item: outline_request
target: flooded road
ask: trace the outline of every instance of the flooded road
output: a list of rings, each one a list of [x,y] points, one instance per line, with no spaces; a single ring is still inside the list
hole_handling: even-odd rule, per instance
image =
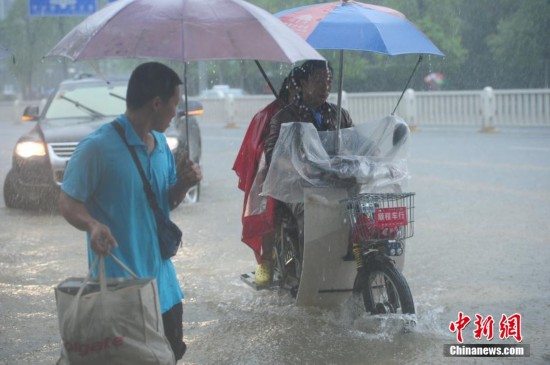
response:
[[[173,212],[173,218],[184,231],[184,244],[174,261],[186,296],[184,304],[184,338],[189,347],[182,363],[189,364],[550,364],[550,224],[550,166],[549,129],[503,130],[493,134],[482,134],[472,129],[426,129],[412,134],[409,190],[417,192],[415,236],[409,240],[404,272],[414,297],[418,319],[417,327],[410,333],[403,333],[401,322],[366,315],[354,316],[344,307],[332,310],[296,307],[288,294],[268,291],[256,292],[240,280],[239,275],[256,268],[252,250],[240,242],[242,194],[237,188],[237,179],[231,167],[246,129],[225,129],[223,125],[203,125],[203,183],[200,203],[180,207]],[[55,364],[60,346],[53,287],[66,277],[86,275],[85,235],[73,228],[60,216],[5,209],[0,203],[0,364]],[[495,343],[518,344],[514,338],[499,339],[499,321],[502,315],[521,314],[522,344],[530,345],[530,358],[451,358],[443,356],[443,344],[457,344],[456,334],[449,331],[449,323],[457,320],[459,311],[473,319],[463,332],[464,343],[479,344]],[[16,136],[29,127],[4,123],[0,125],[0,178],[7,173]],[[493,341],[475,339],[473,334],[475,314],[495,318]]]

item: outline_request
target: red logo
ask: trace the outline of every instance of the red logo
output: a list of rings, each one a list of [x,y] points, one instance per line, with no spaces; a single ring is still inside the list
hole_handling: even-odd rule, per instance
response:
[[[474,323],[476,325],[476,329],[474,331],[474,339],[481,339],[483,335],[490,341],[493,337],[493,328],[494,320],[491,315],[487,316],[484,320],[480,314],[476,314],[476,319]]]
[[[393,208],[377,208],[375,211],[375,219],[377,228],[394,228],[400,226],[404,226],[408,224],[406,207],[397,207]]]
[[[522,341],[521,328],[521,314],[515,313],[507,317],[504,313],[499,322],[499,335],[500,339],[507,339],[511,337],[515,339],[518,343]],[[493,327],[495,322],[493,316],[489,315],[485,318],[479,314],[475,314],[476,320],[473,322],[475,326],[473,333],[474,338],[479,340],[485,337],[489,340],[493,340]],[[469,316],[465,315],[463,312],[459,312],[457,320],[450,323],[449,328],[450,332],[456,332],[457,340],[459,343],[463,343],[462,331],[467,327],[471,320]]]
[[[521,314],[515,313],[508,317],[504,314],[503,314],[499,323],[499,333],[500,333],[499,337],[502,339],[506,339],[510,337],[515,338],[517,342],[522,342],[521,329]]]
[[[449,330],[452,332],[456,332],[457,334],[457,341],[461,343],[463,343],[463,341],[462,330],[468,325],[470,321],[470,317],[466,315],[465,316],[463,312],[459,312],[458,315],[458,320],[454,322],[451,322],[449,326]]]

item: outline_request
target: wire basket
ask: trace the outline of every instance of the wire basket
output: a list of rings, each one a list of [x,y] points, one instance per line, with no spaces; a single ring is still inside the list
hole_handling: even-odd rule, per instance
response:
[[[394,240],[402,240],[412,237],[414,233],[414,197],[415,193],[367,193],[348,199],[342,201],[347,216],[351,226],[351,236],[354,243],[393,239]]]

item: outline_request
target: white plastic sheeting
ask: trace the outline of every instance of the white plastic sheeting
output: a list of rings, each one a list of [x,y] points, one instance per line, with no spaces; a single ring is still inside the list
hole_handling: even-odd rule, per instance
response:
[[[397,192],[402,190],[409,176],[406,162],[409,130],[402,119],[396,116],[387,116],[377,123],[361,124],[357,126],[337,131],[318,132],[312,124],[295,122],[282,124],[279,137],[273,152],[271,164],[266,174],[265,164],[261,164],[253,191],[262,191],[261,195],[268,195],[286,203],[298,203],[304,201],[304,189],[314,187],[341,188],[347,189],[350,196],[363,192]],[[336,140],[340,133],[339,144]]]

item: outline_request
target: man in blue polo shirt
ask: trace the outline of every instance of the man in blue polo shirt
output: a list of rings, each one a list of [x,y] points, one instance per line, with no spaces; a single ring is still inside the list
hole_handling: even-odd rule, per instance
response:
[[[172,261],[161,257],[158,241],[155,218],[143,188],[143,182],[126,144],[111,123],[101,127],[81,141],[68,163],[61,189],[59,206],[61,212],[68,222],[77,228],[87,232],[89,265],[97,255],[105,255],[110,251],[140,277],[156,277],[158,286],[165,332],[174,352],[176,360],[181,358],[186,349],[182,333],[182,301],[183,297]],[[201,180],[202,174],[198,165],[185,158],[177,167],[163,133],[176,113],[180,94],[179,87],[181,80],[173,70],[158,62],[149,62],[138,66],[133,72],[129,81],[126,100],[127,110],[115,120],[121,125],[127,143],[134,148],[159,205],[166,215],[182,201],[188,189]],[[118,277],[128,275],[108,256],[105,261],[107,277]]]

